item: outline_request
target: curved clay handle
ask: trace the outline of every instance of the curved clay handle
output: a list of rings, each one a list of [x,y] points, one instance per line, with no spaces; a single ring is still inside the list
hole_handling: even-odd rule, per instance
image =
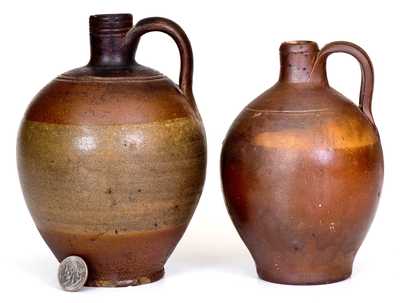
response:
[[[374,124],[371,108],[374,80],[374,75],[372,63],[369,57],[365,51],[360,47],[355,44],[348,42],[340,41],[336,41],[328,44],[322,48],[318,55],[316,59],[311,77],[320,73],[325,73],[326,63],[327,58],[330,54],[340,52],[349,54],[356,58],[360,64],[362,72],[362,77],[359,101],[359,106],[363,113],[367,116],[370,121]]]
[[[144,18],[136,24],[126,35],[126,46],[133,49],[133,56],[135,55],[136,49],[141,36],[149,32],[158,31],[165,33],[173,39],[179,48],[181,62],[179,82],[179,86],[183,93],[189,101],[197,114],[197,109],[193,95],[192,89],[193,69],[193,55],[190,42],[187,36],[181,27],[177,24],[169,19],[158,17]]]

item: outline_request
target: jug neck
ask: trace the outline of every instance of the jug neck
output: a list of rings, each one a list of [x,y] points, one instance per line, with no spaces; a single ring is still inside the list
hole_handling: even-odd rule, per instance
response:
[[[133,63],[132,52],[125,45],[125,35],[133,27],[132,19],[132,15],[128,14],[105,14],[101,15],[96,15],[90,16],[89,22],[90,30],[90,43],[91,57],[88,66],[108,67],[119,67],[128,66]]]
[[[300,83],[311,83],[310,76],[314,66],[314,63],[318,55],[319,51],[318,45],[314,42],[310,41],[291,41],[282,43],[280,47],[280,58],[281,66],[279,82]],[[313,82],[324,83],[326,82],[326,74],[321,75],[313,75]]]

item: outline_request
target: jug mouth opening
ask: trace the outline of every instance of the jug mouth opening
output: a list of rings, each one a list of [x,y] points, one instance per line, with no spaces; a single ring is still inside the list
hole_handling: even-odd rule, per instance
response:
[[[101,34],[114,34],[125,33],[131,29],[133,25],[133,18],[131,14],[123,13],[118,14],[98,14],[90,16],[89,21],[90,34],[98,35]]]
[[[319,50],[318,45],[316,42],[308,40],[293,40],[289,41],[286,41],[281,44],[280,48],[280,52],[283,53],[311,53],[318,52]]]

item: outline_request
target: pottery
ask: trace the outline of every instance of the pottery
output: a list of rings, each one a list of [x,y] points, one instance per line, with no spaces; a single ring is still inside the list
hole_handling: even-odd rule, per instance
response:
[[[221,171],[224,195],[229,213],[241,237],[250,251],[255,261],[259,278],[269,281],[286,284],[321,284],[343,280],[351,275],[353,260],[367,232],[375,213],[381,190],[383,178],[383,156],[378,132],[371,113],[371,103],[373,88],[373,68],[367,54],[359,47],[349,42],[332,42],[320,50],[316,43],[308,41],[284,42],[280,48],[281,69],[279,81],[247,106],[234,122],[224,142],[221,160]],[[359,107],[328,85],[325,66],[328,55],[338,52],[348,53],[359,61],[363,72]]]
[[[87,286],[124,286],[141,284],[156,281],[163,276],[165,263],[183,234],[192,216],[200,197],[205,177],[206,157],[206,144],[204,131],[192,92],[193,57],[190,43],[184,32],[175,22],[162,18],[149,18],[138,22],[132,29],[132,16],[128,14],[90,16],[91,59],[88,65],[62,74],[40,91],[29,106],[21,125],[17,147],[19,174],[24,195],[31,214],[40,233],[59,261],[70,255],[80,256],[87,262],[89,273]],[[134,58],[140,37],[151,30],[167,33],[178,45],[181,58],[181,69],[179,86],[157,71],[138,64]]]

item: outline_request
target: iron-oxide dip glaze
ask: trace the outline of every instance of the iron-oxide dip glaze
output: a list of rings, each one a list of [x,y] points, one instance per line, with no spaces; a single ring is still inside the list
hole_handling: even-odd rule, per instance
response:
[[[162,18],[148,18],[139,22],[132,29],[132,16],[128,14],[90,16],[91,59],[88,65],[62,74],[41,90],[30,105],[22,122],[18,140],[18,163],[21,183],[26,201],[33,218],[41,234],[59,261],[71,255],[81,256],[87,263],[89,271],[87,286],[124,286],[142,284],[158,280],[163,276],[165,263],[187,227],[200,197],[205,177],[206,155],[206,144],[204,131],[192,92],[193,57],[189,40],[181,28],[173,22]],[[158,72],[138,64],[134,58],[140,37],[149,31],[161,31],[171,36],[179,47],[181,58],[181,74],[179,86]]]
[[[372,65],[366,53],[356,45],[346,42],[335,42],[327,45],[320,51],[316,43],[309,41],[294,41],[283,43],[280,48],[281,68],[279,81],[247,106],[233,123],[224,142],[221,160],[221,173],[226,205],[237,230],[253,256],[260,278],[274,282],[288,284],[316,284],[329,283],[345,279],[351,275],[353,260],[366,234],[375,213],[383,180],[383,156],[379,136],[371,114],[371,104],[373,85],[373,72]],[[352,55],[359,61],[363,73],[359,108],[328,85],[325,68],[327,55],[336,52],[344,52]]]

